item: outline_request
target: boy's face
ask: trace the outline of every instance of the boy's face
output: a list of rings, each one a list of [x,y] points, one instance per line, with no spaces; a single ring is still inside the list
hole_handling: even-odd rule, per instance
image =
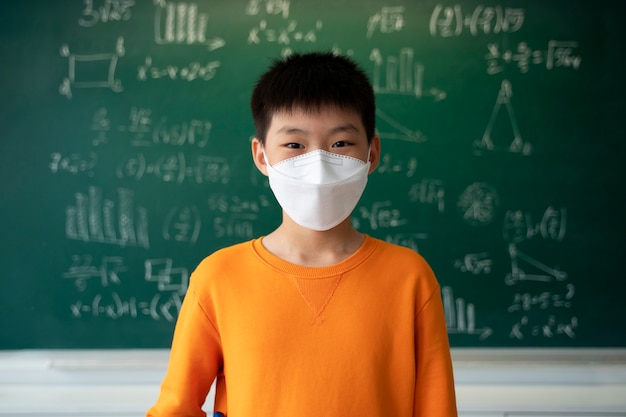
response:
[[[283,160],[316,150],[321,150],[357,158],[367,163],[368,157],[368,150],[371,163],[370,173],[374,170],[378,163],[380,151],[380,140],[378,136],[373,137],[370,149],[364,127],[360,117],[355,111],[332,107],[322,107],[319,112],[307,112],[297,108],[290,112],[280,112],[273,115],[266,137],[264,149],[269,163],[273,165]],[[252,144],[253,157],[256,165],[261,172],[267,175],[262,145],[259,140],[255,138]]]

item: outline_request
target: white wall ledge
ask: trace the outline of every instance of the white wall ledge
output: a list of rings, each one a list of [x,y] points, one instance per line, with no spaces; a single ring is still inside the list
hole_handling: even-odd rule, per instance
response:
[[[626,416],[626,349],[452,349],[458,407],[461,417],[609,417]],[[160,383],[166,371],[169,349],[153,350],[42,350],[0,351],[0,417],[141,417],[157,397]],[[213,402],[211,395],[206,404]]]

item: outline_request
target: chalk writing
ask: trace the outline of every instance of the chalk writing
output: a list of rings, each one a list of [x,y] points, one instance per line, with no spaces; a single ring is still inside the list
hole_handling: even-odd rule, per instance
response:
[[[502,8],[501,6],[487,7],[483,5],[478,5],[474,10],[467,13],[463,12],[461,5],[447,6],[437,4],[434,9],[430,19],[430,23],[429,27],[431,36],[450,37],[457,37],[463,34],[466,29],[472,36],[503,33],[511,33],[519,31],[523,26],[525,18],[525,10],[517,8]]]
[[[437,211],[441,213],[445,211],[445,189],[442,181],[437,179],[424,178],[410,187],[408,194],[410,202],[415,202],[426,205],[432,205],[436,207]]]
[[[177,242],[188,242],[195,245],[199,235],[202,223],[199,211],[196,206],[186,206],[182,207],[173,207],[166,216],[162,231],[163,237],[165,241],[173,240]]]
[[[75,54],[71,53],[68,45],[63,45],[60,50],[60,55],[68,58],[68,76],[64,78],[59,89],[60,94],[72,99],[72,88],[107,88],[115,92],[121,92],[123,89],[120,80],[115,78],[116,69],[119,58],[125,55],[124,41],[124,37],[119,37],[117,41],[114,53]]]
[[[78,291],[83,292],[87,289],[88,282],[93,279],[98,279],[100,287],[107,287],[112,284],[119,285],[122,283],[122,275],[129,270],[125,264],[123,258],[116,256],[107,256],[103,257],[98,265],[94,265],[93,259],[91,255],[74,255],[72,258],[72,264],[62,276],[65,279],[70,279],[74,281],[74,284]]]
[[[381,11],[370,17],[368,21],[367,30],[367,38],[371,38],[374,32],[378,30],[382,33],[386,34],[401,31],[405,24],[403,14],[406,9],[402,6],[396,6],[394,7],[382,7]]]
[[[250,200],[239,197],[235,195],[221,194],[213,194],[208,198],[207,202],[209,210],[226,214],[231,213],[251,213],[258,214],[264,209],[272,205],[271,201],[264,195],[260,195],[255,199]]]
[[[413,96],[418,99],[425,97],[431,97],[435,102],[440,101],[446,98],[446,93],[440,89],[434,88],[425,88],[424,73],[424,65],[414,61],[414,50],[411,48],[402,48],[398,56],[389,56],[385,59],[379,49],[373,49],[369,58],[374,64],[372,83],[375,92],[379,94],[385,94],[406,95]]]
[[[508,312],[523,311],[527,312],[537,308],[543,310],[554,308],[571,308],[572,304],[571,300],[574,296],[575,292],[575,286],[572,284],[567,284],[565,294],[559,294],[548,291],[543,291],[539,293],[518,293],[514,294],[512,303],[507,310]]]
[[[156,321],[163,319],[169,322],[174,323],[178,315],[182,304],[182,300],[180,295],[176,293],[167,294],[156,294],[147,300],[141,300],[134,296],[124,299],[116,292],[104,295],[99,294],[93,297],[89,302],[85,303],[81,300],[77,301],[70,306],[71,313],[73,317],[79,319],[89,315],[94,318],[104,318],[113,320],[117,320],[126,317],[133,319],[137,319],[143,317],[147,317]]]
[[[230,181],[232,172],[229,161],[224,158],[199,155],[187,156],[181,152],[165,155],[156,158],[156,160],[149,161],[143,153],[128,157],[117,165],[116,174],[119,179],[130,178],[140,181],[147,176],[152,176],[168,183],[181,184],[189,180],[199,184],[211,183],[216,184],[226,184]]]
[[[286,45],[304,43],[315,43],[317,40],[317,33],[323,28],[323,23],[320,19],[316,21],[313,28],[303,29],[298,29],[298,22],[295,20],[288,21],[287,26],[275,27],[270,25],[267,19],[262,19],[257,26],[251,28],[248,33],[247,43],[251,45],[258,45],[265,42]],[[245,14],[251,16],[266,15],[270,17],[275,16],[280,16],[285,20],[289,18],[290,10],[290,0],[249,0],[245,9]],[[287,47],[282,50],[282,56],[289,56],[292,52],[291,48]]]
[[[252,15],[254,16],[259,15],[262,11],[269,15],[282,15],[282,18],[286,19],[289,17],[290,7],[290,0],[249,0],[246,6],[245,11],[246,15]],[[265,5],[264,9],[262,6],[263,2]]]
[[[531,321],[528,316],[523,316],[520,321],[514,324],[509,335],[511,339],[523,340],[527,337],[542,338],[546,338],[550,339],[559,336],[563,336],[572,339],[576,338],[576,330],[578,327],[578,321],[577,317],[572,317],[563,321],[558,321],[556,317],[551,315],[545,322],[536,324]]]
[[[481,156],[485,151],[498,152],[520,153],[523,155],[530,155],[532,152],[532,145],[524,141],[521,136],[516,117],[511,101],[512,94],[512,86],[508,80],[504,80],[501,85],[496,101],[486,128],[481,139],[474,142],[474,153]],[[498,139],[497,143],[505,141],[505,145],[494,143],[493,130],[503,105],[506,108],[508,120],[513,138],[506,137],[502,140]]]
[[[518,210],[510,210],[506,212],[504,221],[503,236],[505,241],[515,243],[519,243],[533,238],[538,236],[545,240],[550,240],[559,242],[563,241],[566,233],[567,219],[567,208],[562,208],[558,209],[550,206],[545,211],[540,221],[535,223],[531,213]]]
[[[160,144],[177,146],[190,145],[195,145],[199,148],[203,148],[207,145],[212,127],[212,122],[204,120],[192,120],[179,123],[174,123],[166,124],[166,119],[162,118],[160,123],[156,127],[152,135],[152,142],[155,144]]]
[[[131,9],[135,4],[135,0],[105,0],[102,2],[100,7],[94,7],[94,0],[84,0],[84,4],[85,6],[78,21],[79,25],[85,27],[92,27],[99,23],[105,23],[115,21],[126,21],[131,19]]]
[[[532,65],[540,65],[545,64],[545,69],[550,70],[557,68],[570,68],[576,70],[580,68],[582,58],[575,53],[579,43],[568,41],[561,41],[549,40],[547,51],[537,50],[532,50],[525,41],[519,43],[515,52],[508,49],[501,52],[499,44],[491,43],[487,45],[488,53],[485,57],[488,65],[487,70],[487,74],[496,74],[504,71],[506,65],[511,63],[516,64],[521,73],[527,73]]]
[[[232,196],[221,194],[214,194],[207,200],[209,210],[214,213],[213,222],[213,233],[216,238],[227,238],[250,239],[255,236],[255,228],[261,210],[270,206],[270,202],[268,198],[262,195],[257,198],[259,199],[249,200],[243,199],[237,196]]]
[[[476,321],[476,310],[473,303],[468,303],[462,298],[455,298],[453,292],[452,288],[445,285],[442,289],[442,298],[447,329],[449,334],[465,334],[478,336],[479,340],[484,340],[493,334],[493,330],[488,327],[477,328]]]
[[[391,201],[385,201],[381,202],[375,202],[369,207],[359,207],[360,218],[368,221],[371,229],[376,230],[383,228],[397,228],[407,223],[409,221],[402,217],[400,210],[394,208]]]
[[[376,171],[379,174],[400,174],[409,178],[415,177],[418,165],[417,157],[410,157],[406,160],[393,159],[392,155],[388,153],[384,153],[380,159],[379,165]]]
[[[110,120],[107,116],[107,108],[99,108],[94,114],[92,118],[91,130],[95,132],[96,136],[92,140],[92,145],[97,146],[108,143],[108,133],[110,130]]]
[[[168,258],[162,259],[147,259],[144,263],[145,272],[144,277],[145,281],[156,283],[159,293],[153,296],[147,301],[142,301],[133,296],[124,300],[117,291],[106,293],[98,293],[87,303],[80,300],[73,303],[70,308],[73,318],[80,318],[87,314],[95,318],[119,319],[123,317],[137,318],[142,316],[146,316],[155,320],[165,319],[169,322],[174,322],[180,310],[182,298],[188,287],[189,274],[186,268],[173,268],[173,260]],[[97,279],[100,288],[106,288],[113,285],[121,289],[124,279],[131,276],[123,258],[118,256],[111,257],[107,256],[101,258],[99,265],[95,265],[91,255],[74,255],[72,259],[72,264],[63,275],[64,279],[72,279],[79,292],[86,292],[88,280]]]
[[[164,78],[175,81],[177,80],[190,82],[195,80],[208,81],[213,79],[217,73],[217,69],[221,66],[221,62],[217,61],[211,61],[206,63],[192,62],[185,66],[181,67],[174,65],[166,65],[162,67],[156,66],[153,62],[152,57],[149,56],[145,58],[144,65],[138,67],[137,74],[138,80],[143,81],[150,79],[154,80]]]
[[[99,108],[94,114],[91,128],[98,136],[91,142],[95,147],[109,142],[108,134],[112,130],[131,134],[130,145],[137,147],[149,147],[161,145],[166,145],[174,147],[193,146],[200,148],[206,147],[209,141],[213,125],[211,121],[207,120],[192,119],[179,122],[170,122],[166,116],[162,116],[154,122],[152,108],[131,107],[129,114],[129,120],[127,124],[114,125],[108,115],[107,108]]]
[[[274,43],[282,45],[288,45],[292,43],[315,43],[317,40],[317,34],[323,27],[323,21],[317,20],[313,28],[306,29],[302,30],[298,29],[298,22],[294,20],[289,21],[286,27],[275,28],[269,27],[267,20],[261,20],[258,25],[249,30],[247,43],[257,45],[263,42]]]
[[[60,172],[64,172],[76,175],[80,173],[87,173],[91,178],[94,174],[93,170],[97,164],[98,160],[98,156],[95,153],[91,152],[84,156],[77,153],[73,153],[66,155],[57,152],[50,154],[51,160],[49,166],[51,172],[55,174]]]
[[[205,45],[212,51],[220,48],[225,45],[225,41],[219,37],[207,37],[209,14],[200,12],[197,3],[189,2],[180,2],[161,0],[154,0],[155,8],[155,19],[154,28],[155,42],[160,45],[173,44],[179,44],[192,45],[196,44]]]
[[[245,214],[232,214],[226,217],[218,216],[213,219],[213,230],[215,238],[227,238],[250,239],[255,237],[254,228],[258,216],[251,214]]]
[[[155,141],[147,138],[147,134],[150,133],[152,124],[152,109],[144,108],[131,107],[129,117],[129,124],[124,126],[119,126],[118,130],[122,132],[128,132],[133,134],[131,141],[131,145],[136,146],[151,146]]]
[[[111,244],[123,247],[136,247],[149,248],[148,221],[146,208],[142,207],[135,207],[133,191],[123,188],[117,188],[118,199],[115,201],[103,198],[102,190],[98,187],[90,186],[87,193],[75,193],[75,203],[65,208],[65,234],[68,239]]]
[[[458,259],[454,261],[454,267],[461,272],[466,273],[470,273],[473,275],[490,274],[492,270],[493,264],[493,260],[487,252],[480,253],[466,254],[462,260],[458,260]]]
[[[457,206],[465,222],[472,226],[479,226],[491,223],[497,214],[500,202],[497,190],[492,186],[483,182],[476,182],[467,187],[459,197],[457,201]]]
[[[424,233],[413,233],[407,232],[405,233],[399,233],[386,235],[385,241],[406,247],[411,249],[419,253],[419,242],[423,241],[428,239],[428,234]]]

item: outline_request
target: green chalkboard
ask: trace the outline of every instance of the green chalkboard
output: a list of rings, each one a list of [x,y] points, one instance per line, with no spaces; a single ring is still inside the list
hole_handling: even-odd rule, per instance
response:
[[[0,16],[0,267],[0,349],[45,348],[167,348],[191,272],[202,258],[222,247],[268,233],[278,224],[281,215],[266,181],[251,163],[250,142],[253,130],[248,104],[252,84],[273,58],[292,51],[333,50],[350,55],[366,69],[375,88],[378,107],[377,128],[382,140],[382,159],[353,215],[353,222],[365,233],[413,248],[428,258],[440,281],[452,347],[626,347],[626,317],[621,306],[626,292],[624,265],[626,210],[623,181],[626,177],[624,3],[574,0],[481,2],[477,1],[243,0],[181,1],[173,0],[36,0],[6,3]]]

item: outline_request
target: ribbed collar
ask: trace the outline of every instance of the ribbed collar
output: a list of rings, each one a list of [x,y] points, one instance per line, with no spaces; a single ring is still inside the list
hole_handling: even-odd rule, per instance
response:
[[[297,265],[284,260],[269,252],[262,244],[262,237],[250,241],[250,247],[260,262],[282,274],[286,274],[293,277],[311,279],[322,279],[343,274],[363,263],[374,251],[378,245],[378,241],[366,234],[364,241],[356,252],[342,261],[333,265],[318,267],[313,267]]]

